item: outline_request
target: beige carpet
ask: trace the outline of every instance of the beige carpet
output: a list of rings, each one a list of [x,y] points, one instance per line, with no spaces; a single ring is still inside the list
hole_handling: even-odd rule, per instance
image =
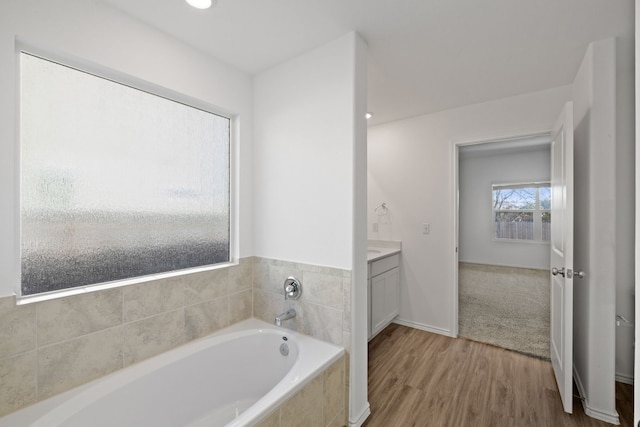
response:
[[[516,268],[467,263],[459,263],[459,335],[473,340],[492,344],[505,348],[542,358],[549,359],[550,309],[550,284],[548,270],[540,270]]]

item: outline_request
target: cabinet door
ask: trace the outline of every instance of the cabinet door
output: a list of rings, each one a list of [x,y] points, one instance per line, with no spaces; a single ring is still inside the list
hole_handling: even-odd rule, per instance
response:
[[[384,274],[385,278],[385,318],[388,323],[399,314],[399,268],[394,268]]]
[[[394,268],[371,279],[371,309],[370,313],[371,319],[371,335],[374,335],[391,322],[394,317],[398,315],[399,311],[399,268]]]
[[[371,335],[375,335],[385,325],[386,317],[386,297],[385,274],[371,278]]]

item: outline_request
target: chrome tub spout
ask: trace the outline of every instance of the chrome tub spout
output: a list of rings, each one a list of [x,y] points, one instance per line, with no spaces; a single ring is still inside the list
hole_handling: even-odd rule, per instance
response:
[[[296,317],[296,313],[295,309],[292,308],[287,311],[276,316],[275,318],[275,322],[276,326],[281,326],[282,322],[283,321]]]

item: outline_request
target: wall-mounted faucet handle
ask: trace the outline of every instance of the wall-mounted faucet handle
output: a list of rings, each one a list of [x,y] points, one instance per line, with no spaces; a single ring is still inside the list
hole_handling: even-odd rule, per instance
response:
[[[290,299],[296,300],[300,298],[302,292],[301,283],[299,280],[292,276],[290,276],[285,280],[284,284],[285,300]]]

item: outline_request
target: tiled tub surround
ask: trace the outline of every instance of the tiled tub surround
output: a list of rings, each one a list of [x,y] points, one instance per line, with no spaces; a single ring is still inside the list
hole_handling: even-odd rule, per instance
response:
[[[247,259],[232,267],[197,273],[29,304],[16,306],[13,297],[0,298],[0,416],[90,381],[245,319],[252,317],[252,259]]]
[[[276,315],[286,311],[290,308],[295,308],[297,315],[292,319],[283,321],[282,326],[347,348],[350,335],[350,301],[351,275],[350,271],[338,269],[291,262],[261,258],[255,258],[253,268],[254,316],[272,324]],[[283,286],[284,280],[289,276],[296,276],[302,283],[302,293],[299,300],[285,300]]]
[[[289,426],[304,420],[304,426],[319,426],[332,425],[342,419],[343,408],[342,402],[344,363],[344,350],[340,347],[254,319],[249,319],[215,333],[61,394],[0,419],[0,426],[17,427],[30,425],[57,426],[103,426],[136,427],[146,425],[160,427],[229,425],[236,427],[253,426],[278,412],[279,424]],[[284,356],[278,349],[286,343],[290,351]]]
[[[286,311],[290,308],[295,308],[297,314],[294,318],[282,322],[282,326],[335,344],[342,345],[346,350],[344,384],[344,408],[348,408],[349,384],[349,362],[351,331],[350,324],[351,308],[351,272],[346,270],[264,258],[254,258],[253,294],[254,300],[254,317],[272,323],[276,315]],[[296,276],[302,283],[302,294],[299,300],[285,300],[283,284],[287,276]],[[334,425],[347,425],[348,411],[345,410],[343,422]],[[306,426],[304,423],[295,425]]]
[[[344,357],[334,363],[274,411],[265,419],[258,423],[256,427],[340,427],[346,425],[346,418],[344,402],[344,383],[346,358]]]
[[[140,361],[253,316],[271,323],[275,316],[289,307],[295,307],[298,314],[295,318],[284,322],[283,326],[344,347],[348,350],[350,337],[350,302],[351,274],[346,270],[253,257],[242,259],[237,266],[41,302],[16,306],[13,297],[0,298],[0,416],[4,415]],[[282,285],[288,275],[296,275],[303,283],[303,296],[298,301],[285,301]],[[343,408],[348,408],[348,355],[345,362]]]

